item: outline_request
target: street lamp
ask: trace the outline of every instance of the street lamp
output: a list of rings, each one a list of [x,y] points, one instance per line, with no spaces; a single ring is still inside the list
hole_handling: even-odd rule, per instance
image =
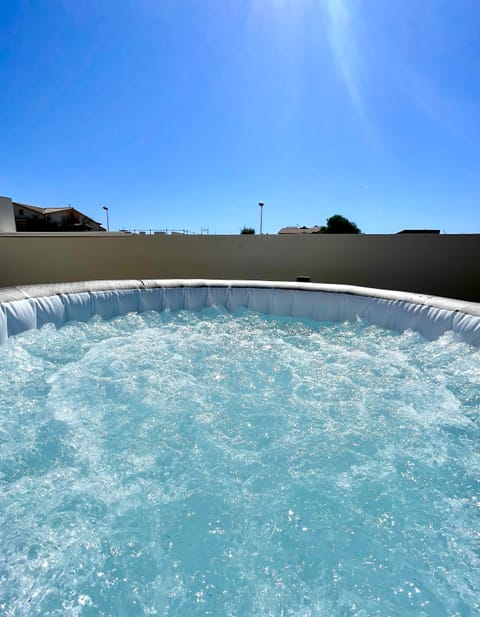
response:
[[[263,212],[264,202],[260,201],[258,205],[259,205],[260,209],[260,235],[262,235],[263,219]]]
[[[109,208],[106,206],[101,207],[106,211],[106,216],[107,228],[107,232],[109,232]]]

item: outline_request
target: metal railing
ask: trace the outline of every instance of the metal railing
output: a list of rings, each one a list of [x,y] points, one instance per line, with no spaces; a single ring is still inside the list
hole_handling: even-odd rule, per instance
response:
[[[119,232],[122,233],[136,235],[209,235],[209,228],[202,228],[200,233],[193,231],[185,229],[166,229],[120,229]]]

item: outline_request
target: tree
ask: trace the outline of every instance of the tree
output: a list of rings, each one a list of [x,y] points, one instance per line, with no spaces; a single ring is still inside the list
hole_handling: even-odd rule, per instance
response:
[[[322,228],[316,233],[335,234],[359,234],[362,232],[355,223],[351,221],[339,214],[336,214],[327,219],[327,226]]]
[[[243,227],[240,233],[243,234],[255,234],[255,229],[250,227]]]

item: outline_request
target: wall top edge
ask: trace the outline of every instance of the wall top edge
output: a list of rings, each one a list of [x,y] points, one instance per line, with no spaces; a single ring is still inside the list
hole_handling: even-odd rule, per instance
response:
[[[158,288],[167,288],[222,287],[264,289],[280,289],[284,290],[348,294],[428,306],[480,317],[480,303],[469,302],[455,299],[416,293],[340,284],[307,283],[280,281],[245,280],[201,279],[145,279],[143,280],[105,280],[19,286],[0,288],[0,303],[4,303],[65,294],[121,290],[144,290]]]
[[[402,241],[406,238],[412,238],[423,239],[427,237],[431,239],[460,238],[473,238],[480,239],[480,233],[457,233],[445,234],[413,233],[367,234],[368,233],[357,234],[261,234],[244,235],[240,234],[184,234],[180,233],[176,234],[145,234],[117,232],[0,232],[0,238],[8,237],[17,238],[35,237],[42,238],[52,238],[65,237],[81,239],[87,237],[97,237],[101,238],[116,237],[140,239],[143,241],[148,238],[159,240],[172,239],[199,238],[207,239],[218,238],[245,238],[249,239],[294,238],[330,238],[347,237],[355,241],[359,241],[363,238],[397,238]]]

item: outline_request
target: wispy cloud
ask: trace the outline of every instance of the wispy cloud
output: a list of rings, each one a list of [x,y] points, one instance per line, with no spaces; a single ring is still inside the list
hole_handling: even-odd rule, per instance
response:
[[[366,105],[363,92],[364,68],[355,29],[355,17],[351,0],[325,0],[325,7],[327,18],[327,34],[332,54],[340,76],[346,87],[351,101],[366,133],[372,137],[372,128],[367,115]]]
[[[468,81],[461,74],[472,74],[475,66],[466,50],[474,49],[477,33],[474,26],[478,12],[473,3],[469,9],[468,3],[452,4],[449,10],[440,11],[436,0],[425,0],[421,3],[371,3],[355,0],[322,0],[326,23],[327,37],[338,75],[344,84],[366,134],[379,145],[378,131],[384,118],[384,104],[387,100],[397,109],[399,121],[416,121],[412,116],[413,109],[426,120],[454,137],[468,137],[474,127],[477,97],[472,97],[472,88],[475,93],[475,78]],[[459,78],[454,67],[458,67]]]

